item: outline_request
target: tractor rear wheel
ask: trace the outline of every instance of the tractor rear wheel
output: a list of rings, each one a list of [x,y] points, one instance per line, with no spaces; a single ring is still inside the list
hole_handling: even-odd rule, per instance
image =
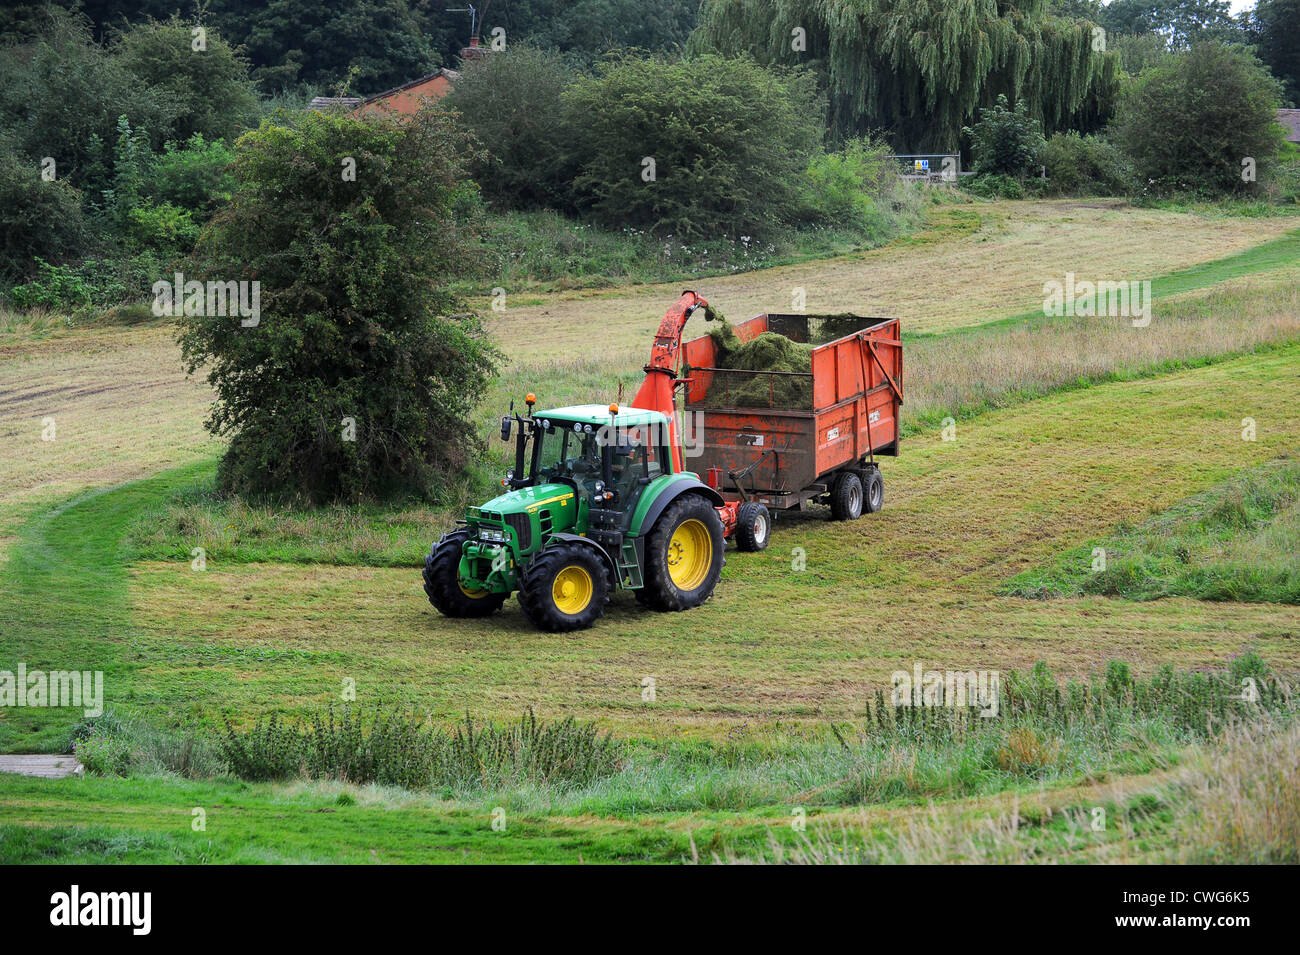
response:
[[[713,594],[725,562],[723,528],[715,507],[698,494],[686,494],[670,502],[647,537],[645,582],[641,602],[658,611],[679,611],[699,606]]]
[[[767,547],[770,537],[771,519],[769,509],[762,503],[751,501],[741,504],[737,512],[735,539],[739,550],[751,552],[761,551]]]
[[[839,521],[857,520],[863,512],[863,503],[864,495],[862,481],[855,471],[847,470],[840,473],[831,490],[830,499],[832,518]]]
[[[459,582],[459,568],[463,545],[469,536],[467,531],[461,530],[446,535],[434,545],[426,559],[423,575],[424,589],[432,605],[443,615],[458,618],[469,618],[486,616],[501,608],[507,595],[484,590],[467,589]]]
[[[571,542],[558,542],[548,546],[529,563],[521,578],[519,600],[526,616],[537,628],[551,632],[566,632],[590,627],[603,615],[609,594],[609,579],[607,567],[591,547]]]

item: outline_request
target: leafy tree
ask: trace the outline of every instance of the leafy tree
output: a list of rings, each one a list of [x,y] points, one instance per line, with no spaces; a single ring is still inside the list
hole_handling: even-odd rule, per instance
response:
[[[113,51],[123,66],[150,88],[168,94],[179,109],[166,133],[169,138],[185,140],[196,134],[212,139],[231,138],[254,119],[257,107],[257,96],[248,78],[247,65],[213,27],[200,27],[198,21],[184,21],[175,16],[165,21],[149,20],[126,29],[118,35]],[[200,39],[191,34],[195,28],[203,29],[201,50],[193,48]]]
[[[233,171],[237,185],[231,203],[210,222],[196,254],[199,279],[222,281],[259,280],[261,314],[256,327],[245,327],[239,316],[196,314],[184,317],[179,338],[188,372],[204,366],[218,397],[206,425],[213,433],[232,437],[218,473],[221,487],[244,493],[298,493],[318,502],[400,492],[428,493],[460,472],[480,445],[467,418],[493,373],[495,353],[473,317],[455,316],[462,306],[446,283],[466,269],[474,239],[454,220],[453,209],[464,189],[465,139],[447,112],[429,107],[405,122],[379,115],[360,119],[333,113],[308,113],[293,128],[266,122],[240,139]],[[355,180],[347,174],[347,158],[355,160]]]
[[[571,204],[568,158],[571,129],[565,117],[562,94],[575,75],[559,56],[528,47],[517,46],[468,64],[445,102],[449,107],[459,111],[463,125],[474,133],[487,152],[470,169],[487,197],[515,207],[563,207]]]
[[[973,127],[964,127],[963,132],[970,140],[975,172],[983,174],[1022,176],[1036,163],[1044,142],[1041,123],[1032,117],[1025,102],[1021,101],[1011,108],[1005,95],[999,95],[993,107],[981,110],[979,120]]]
[[[611,226],[639,225],[684,236],[766,234],[795,211],[801,177],[810,158],[821,147],[823,109],[812,75],[805,72],[778,74],[764,69],[751,58],[708,55],[676,62],[630,56],[605,64],[597,75],[577,79],[562,99],[582,122],[575,124],[573,144],[580,168],[574,183],[580,205]]]
[[[1293,105],[1300,104],[1300,0],[1259,0],[1254,9],[1248,14],[1250,35],[1259,57],[1282,83],[1284,98]]]
[[[96,193],[107,187],[112,176],[111,152],[117,136],[119,118],[124,116],[132,128],[145,128],[154,138],[153,145],[158,147],[179,111],[171,96],[142,82],[118,59],[92,40],[89,20],[50,9],[45,12],[41,35],[32,44],[0,50],[0,124],[10,131],[15,149],[25,158],[38,162],[46,156],[55,159],[57,176],[68,179],[86,193]]]
[[[375,93],[436,70],[441,61],[408,0],[271,0],[262,3],[249,0],[218,0],[214,8],[215,17],[233,43],[242,44],[264,87],[272,89],[303,84],[321,89],[350,81],[354,93]]]
[[[588,65],[608,51],[631,48],[650,53],[676,52],[683,48],[696,21],[700,0],[492,0],[478,3],[478,29],[485,42],[489,42],[494,28],[504,29],[508,48],[515,43],[564,54]],[[413,5],[427,35],[447,62],[454,62],[469,37],[470,24],[467,12],[450,12],[466,6],[462,0],[427,0]]]
[[[1124,73],[1135,75],[1152,66],[1157,65],[1172,55],[1166,38],[1156,33],[1144,33],[1132,35],[1122,34],[1108,37],[1108,48],[1118,56]]]
[[[1206,195],[1243,191],[1250,185],[1242,180],[1243,160],[1251,159],[1262,168],[1276,155],[1282,140],[1276,117],[1280,93],[1278,83],[1246,48],[1212,42],[1193,46],[1190,50],[1142,73],[1123,91],[1113,137],[1133,162],[1139,178],[1161,192],[1182,191]]]
[[[9,279],[26,278],[36,273],[38,259],[53,263],[69,261],[84,252],[89,242],[89,232],[83,218],[80,195],[65,180],[44,180],[39,165],[7,151],[0,151],[0,276]]]
[[[705,0],[692,46],[729,53],[749,51],[766,64],[809,65],[821,73],[829,94],[831,128],[841,137],[882,129],[898,149],[952,151],[962,127],[1000,94],[1024,103],[1049,131],[1079,122],[1096,122],[1108,115],[1116,84],[1116,59],[1094,47],[1093,23],[1051,15],[1047,0],[766,0]],[[803,38],[807,50],[796,48]]]
[[[1129,35],[1156,34],[1162,36],[1171,49],[1186,49],[1190,44],[1217,39],[1225,42],[1240,41],[1242,37],[1240,24],[1232,17],[1230,0],[1113,0],[1100,11],[1101,24],[1109,33]]]

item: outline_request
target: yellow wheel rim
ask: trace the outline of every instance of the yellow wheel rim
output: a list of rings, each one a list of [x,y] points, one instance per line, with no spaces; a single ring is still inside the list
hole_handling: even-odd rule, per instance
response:
[[[570,615],[575,615],[583,611],[591,602],[594,590],[592,578],[585,568],[577,565],[571,565],[563,568],[557,573],[553,583],[553,602],[560,612]]]
[[[668,572],[675,586],[682,591],[693,591],[703,584],[711,568],[713,552],[713,542],[707,527],[698,519],[686,520],[676,528],[669,543],[667,554]]]
[[[472,599],[480,599],[489,595],[489,591],[485,589],[472,589],[468,588],[458,579],[457,584],[463,594]]]

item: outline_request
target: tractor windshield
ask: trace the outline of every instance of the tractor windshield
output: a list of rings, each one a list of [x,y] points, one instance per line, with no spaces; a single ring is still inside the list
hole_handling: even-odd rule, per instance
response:
[[[538,444],[534,451],[532,476],[535,484],[546,483],[561,479],[573,480],[588,489],[602,475],[601,452],[596,433],[577,430],[577,426],[556,423],[551,429],[536,431]]]

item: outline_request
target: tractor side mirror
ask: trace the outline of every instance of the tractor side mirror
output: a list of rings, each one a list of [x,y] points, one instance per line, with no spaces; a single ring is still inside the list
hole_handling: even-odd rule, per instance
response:
[[[501,420],[501,439],[504,441],[509,441],[511,436],[512,426],[512,419],[508,416],[503,416]]]

